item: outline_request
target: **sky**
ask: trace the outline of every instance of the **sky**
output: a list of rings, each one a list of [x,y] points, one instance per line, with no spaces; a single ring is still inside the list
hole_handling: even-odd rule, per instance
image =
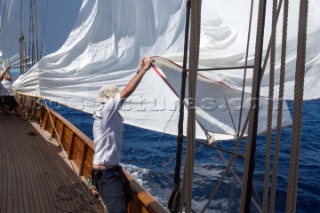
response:
[[[37,9],[36,9],[38,20],[39,36],[39,38],[44,37],[43,41],[43,55],[46,55],[55,51],[63,44],[73,27],[83,1],[81,0],[42,0],[40,1],[36,1],[37,5]],[[11,55],[11,57],[19,52],[20,22],[20,0],[1,0],[0,3],[1,28],[0,35],[0,49],[3,54],[2,59],[8,59]],[[24,15],[23,22],[26,45],[28,48],[29,27],[30,11],[30,0],[24,0]]]

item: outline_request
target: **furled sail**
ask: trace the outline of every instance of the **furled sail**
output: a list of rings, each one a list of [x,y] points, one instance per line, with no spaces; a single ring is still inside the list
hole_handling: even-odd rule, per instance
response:
[[[106,84],[115,84],[121,88],[131,79],[137,70],[138,59],[142,56],[157,55],[168,58],[173,62],[181,63],[184,37],[186,1],[154,0],[150,1],[132,0],[84,0],[75,25],[64,45],[57,51],[45,57],[15,82],[14,87],[18,92],[51,100],[87,112],[92,113],[96,105],[95,98],[100,87]],[[202,27],[200,49],[200,66],[204,68],[209,67],[226,67],[243,66],[245,60],[247,35],[250,11],[250,1],[242,0],[237,1],[227,0],[203,0],[202,5]],[[122,114],[126,123],[152,130],[175,134],[178,117],[178,112],[174,103],[178,103],[178,95],[172,89],[178,90],[179,71],[158,58],[156,61],[164,78],[153,70],[148,72],[132,96],[123,107]],[[198,122],[197,138],[206,138],[208,134],[218,134],[223,136],[214,135],[215,138],[222,139],[234,137],[236,131],[232,119],[237,120],[237,102],[241,96],[243,77],[243,69],[210,71],[199,73],[200,86],[208,98],[215,98],[218,108],[211,111],[198,110],[197,118]],[[316,83],[320,77],[319,69],[320,63],[320,49],[315,45],[320,33],[320,3],[315,0],[311,0],[308,45],[306,79],[306,99],[319,98],[318,92],[320,85]],[[297,33],[297,21],[298,2],[290,2],[287,67],[285,98],[292,99]],[[253,27],[251,34],[248,65],[252,64],[255,44],[255,27]],[[263,79],[261,90],[262,100],[267,100],[262,96],[267,96],[268,90],[268,65]],[[248,69],[245,90],[247,99],[251,86],[252,70]],[[284,113],[283,126],[292,123],[288,111]],[[267,25],[265,31],[265,43],[267,44],[270,38],[271,26]],[[266,120],[260,118],[259,129],[260,134],[265,130]],[[254,5],[253,26],[255,26],[258,6]],[[280,57],[277,57],[275,72],[279,73]],[[268,13],[267,22],[270,23],[272,7],[268,7]],[[231,102],[230,107],[235,107],[230,116],[226,104]],[[266,116],[267,110],[260,110],[260,116]],[[277,26],[281,30],[281,20]],[[207,98],[200,94],[198,98]],[[278,47],[281,39],[277,38]],[[168,87],[168,82],[173,85]],[[224,110],[226,114],[220,112]]]

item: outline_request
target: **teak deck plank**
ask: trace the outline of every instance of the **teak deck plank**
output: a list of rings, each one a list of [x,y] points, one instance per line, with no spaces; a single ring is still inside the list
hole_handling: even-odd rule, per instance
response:
[[[37,132],[33,125],[28,122],[12,116],[7,116],[0,113],[0,166],[1,170],[0,179],[0,212],[62,212],[54,206],[56,205],[67,211],[73,211],[78,205],[73,202],[59,202],[55,192],[62,186],[68,186],[80,182],[80,178],[77,175],[67,164],[60,154],[61,150],[57,145],[48,141],[50,133],[45,138]],[[35,132],[38,135],[32,136],[27,133]]]

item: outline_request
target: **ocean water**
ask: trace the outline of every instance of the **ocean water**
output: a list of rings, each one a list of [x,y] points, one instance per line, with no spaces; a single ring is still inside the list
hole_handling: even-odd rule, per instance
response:
[[[173,181],[175,161],[176,143],[176,137],[142,129],[129,125],[125,125],[124,132],[124,140],[122,162],[125,168],[146,188],[161,202],[166,206],[173,187]],[[320,100],[304,101],[300,160],[299,173],[299,179],[297,203],[297,212],[320,212],[320,157],[319,153],[320,147]],[[197,145],[193,193],[193,209],[198,213],[206,202],[224,171],[226,163],[215,149],[205,146]],[[291,131],[291,127],[287,127],[282,129],[282,137],[278,176],[278,184],[276,204],[276,212],[285,212],[285,206],[287,186],[287,181],[290,153]],[[51,104],[52,107],[70,121],[92,139],[92,128],[93,120],[91,115],[54,104]],[[262,200],[264,172],[265,136],[261,135],[257,140],[256,163],[254,179],[256,200],[258,204]],[[224,181],[217,195],[206,212],[227,212],[232,182],[232,173],[228,172],[227,176]],[[233,203],[232,212],[238,212],[240,193],[241,188],[239,182],[236,181],[235,188],[233,194]],[[237,174],[241,180],[243,159],[239,157],[237,161]],[[229,141],[227,142],[220,142],[216,145],[232,150],[235,143]],[[289,100],[288,104],[292,113],[293,102]],[[227,160],[231,157],[227,154],[222,154]],[[256,208],[252,206],[252,212],[257,212]],[[241,151],[245,151],[242,146]]]
[[[172,191],[175,161],[176,145],[176,137],[142,129],[129,125],[125,125],[124,130],[124,140],[122,158],[123,166],[133,175],[135,179],[153,194],[165,207]],[[313,213],[320,212],[320,137],[320,100],[304,101],[303,110],[302,131],[299,170],[299,179],[297,201],[297,213]],[[224,171],[226,163],[215,149],[209,147],[197,145],[193,192],[193,208],[197,213],[207,201]],[[282,128],[282,139],[280,149],[280,155],[278,177],[278,184],[276,204],[276,212],[285,212],[285,206],[289,163],[290,155],[291,127]],[[92,129],[93,119],[91,115],[55,104],[47,102],[52,108],[58,112],[92,139]],[[254,195],[258,203],[262,200],[264,172],[265,135],[260,135],[257,141],[256,162],[254,179],[255,189]],[[206,212],[227,212],[232,182],[232,173],[229,171],[227,176],[223,182],[220,189]],[[238,212],[240,193],[241,188],[239,182],[236,181],[233,197],[233,203],[232,212]],[[219,142],[218,145],[226,149],[232,150],[235,143],[231,141],[226,142]],[[241,180],[243,159],[238,157],[237,164],[237,174]],[[17,69],[10,72],[15,80],[19,74]],[[292,113],[293,104],[292,100],[287,102]],[[231,157],[227,154],[222,154],[227,160]],[[252,206],[252,212],[257,212],[256,208]],[[240,147],[240,151],[244,152],[244,147]]]

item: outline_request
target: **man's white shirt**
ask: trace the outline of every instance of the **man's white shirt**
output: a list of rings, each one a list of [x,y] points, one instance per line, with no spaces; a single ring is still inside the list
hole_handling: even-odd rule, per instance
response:
[[[119,110],[121,106],[121,101],[120,94],[118,94],[113,98],[106,103],[99,106],[95,109],[93,117],[94,119],[93,127],[94,147],[95,151],[93,160],[93,164],[112,165],[116,165],[120,163],[122,147],[123,139],[123,119],[119,113]]]

